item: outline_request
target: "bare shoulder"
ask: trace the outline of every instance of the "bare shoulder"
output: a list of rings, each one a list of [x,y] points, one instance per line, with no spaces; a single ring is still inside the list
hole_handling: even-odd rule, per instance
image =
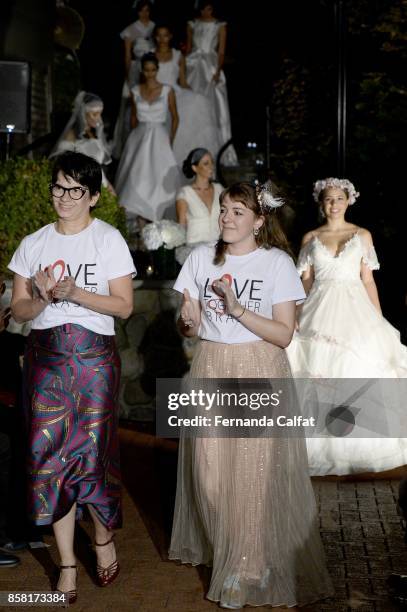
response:
[[[361,227],[356,226],[356,228],[355,228],[361,236],[367,237],[371,237],[372,236],[370,231],[368,229]]]
[[[316,230],[312,230],[303,235],[301,245],[304,246],[311,241],[314,237],[318,235],[318,231]]]
[[[371,232],[368,229],[360,227],[357,227],[356,229],[359,235],[365,243],[373,243],[373,240]]]

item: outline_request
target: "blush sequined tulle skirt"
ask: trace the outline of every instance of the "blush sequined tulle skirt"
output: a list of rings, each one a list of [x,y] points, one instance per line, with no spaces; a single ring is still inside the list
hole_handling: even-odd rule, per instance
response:
[[[309,603],[332,595],[332,584],[326,568],[324,553],[318,529],[318,519],[315,498],[308,472],[305,442],[304,438],[181,438],[180,442],[175,510],[169,558],[194,565],[203,564],[213,567],[207,598],[227,606],[298,605]],[[283,378],[291,376],[285,351],[264,341],[233,345],[202,341],[198,347],[191,366],[190,378]]]
[[[66,515],[74,503],[78,504],[78,518],[84,504],[91,504],[100,520],[107,528],[112,529],[121,526],[121,493],[118,436],[118,394],[120,374],[120,360],[116,349],[114,336],[101,335],[75,324],[66,324],[43,330],[32,330],[29,336],[24,361],[24,384],[25,408],[28,430],[28,480],[29,512],[34,523],[38,525],[51,524]]]

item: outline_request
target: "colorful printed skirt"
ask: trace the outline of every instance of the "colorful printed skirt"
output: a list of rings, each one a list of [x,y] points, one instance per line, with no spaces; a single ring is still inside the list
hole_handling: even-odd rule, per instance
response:
[[[73,323],[60,326],[44,330],[32,330],[28,338],[24,364],[24,378],[26,410],[29,437],[28,446],[29,512],[34,523],[38,525],[51,524],[65,516],[76,501],[80,519],[83,504],[91,504],[101,522],[110,530],[121,526],[121,492],[118,435],[118,395],[120,375],[120,360],[116,348],[114,336],[100,335]]]

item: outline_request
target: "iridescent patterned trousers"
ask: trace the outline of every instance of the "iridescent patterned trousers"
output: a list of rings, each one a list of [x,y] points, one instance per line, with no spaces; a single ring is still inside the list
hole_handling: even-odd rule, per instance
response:
[[[120,359],[116,349],[114,336],[100,335],[73,323],[60,326],[44,330],[32,330],[29,336],[24,362],[24,391],[29,440],[28,474],[29,486],[28,496],[30,517],[36,525],[51,524],[65,516],[76,501],[80,518],[83,504],[91,504],[101,522],[110,529],[121,526],[121,493],[118,436],[118,394],[120,375]]]

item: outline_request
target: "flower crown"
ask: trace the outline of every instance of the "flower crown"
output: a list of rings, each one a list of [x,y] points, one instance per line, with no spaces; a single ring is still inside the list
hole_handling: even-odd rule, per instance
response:
[[[315,201],[319,203],[319,196],[321,191],[327,188],[333,187],[345,190],[345,188],[348,193],[349,199],[349,206],[355,203],[360,194],[361,193],[357,192],[353,184],[347,179],[341,179],[330,177],[330,178],[319,180],[314,183],[313,196]]]
[[[259,182],[255,183],[255,187],[257,200],[259,204],[262,214],[270,213],[275,209],[281,207],[284,203],[284,199],[274,196],[272,192],[272,184],[270,180],[267,180],[263,185],[259,185]]]

